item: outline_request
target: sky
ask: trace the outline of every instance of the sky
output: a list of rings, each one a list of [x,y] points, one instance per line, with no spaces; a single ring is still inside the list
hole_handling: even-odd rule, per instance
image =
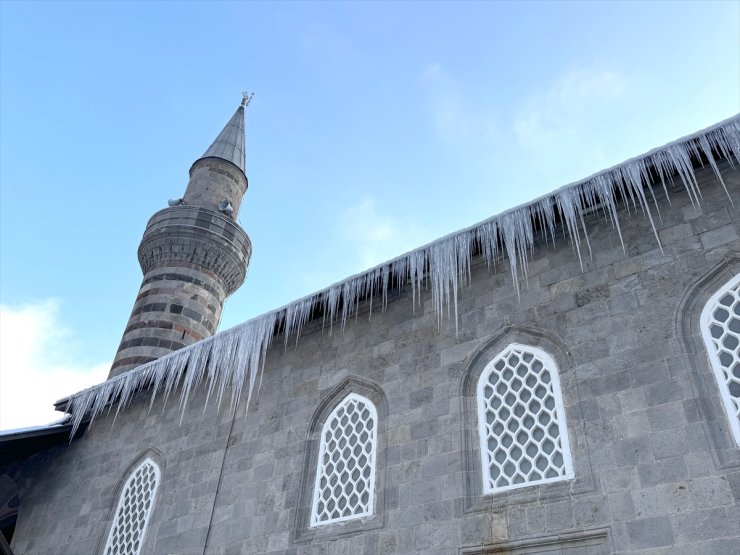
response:
[[[203,153],[233,113],[245,89],[256,94],[247,111],[247,173],[250,183],[239,218],[254,247],[246,284],[227,300],[220,329],[224,330],[442,236],[740,112],[740,2],[732,2],[176,2],[16,2],[0,1],[0,430],[44,424],[62,417],[51,407],[54,401],[105,379],[142,280],[135,252],[149,216],[185,192],[190,165]]]

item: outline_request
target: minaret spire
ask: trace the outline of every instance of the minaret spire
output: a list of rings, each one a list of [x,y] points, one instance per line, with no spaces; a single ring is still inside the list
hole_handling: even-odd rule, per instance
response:
[[[244,124],[244,105],[240,105],[234,114],[213,142],[204,153],[199,160],[205,158],[214,157],[229,161],[235,165],[243,172],[245,172],[245,152],[244,139],[245,135]]]
[[[183,198],[154,214],[148,223],[137,253],[144,277],[109,376],[114,376],[214,334],[218,328],[225,299],[243,284],[252,250],[250,239],[237,222],[239,209],[248,185],[245,169],[244,111],[253,95],[245,93],[237,110],[204,154],[194,162],[190,169],[190,178]]]

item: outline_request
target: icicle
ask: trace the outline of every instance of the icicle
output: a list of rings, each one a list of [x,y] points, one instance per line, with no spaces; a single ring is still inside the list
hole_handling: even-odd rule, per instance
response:
[[[698,139],[698,146],[697,150],[701,150],[701,152],[708,160],[717,178],[721,184],[731,203],[734,206],[732,199],[719,170],[712,152],[712,147],[710,146],[708,138],[705,136],[700,136]]]
[[[701,198],[700,186],[694,173],[692,159],[707,160],[730,200],[731,195],[717,165],[717,157],[726,160],[733,168],[740,163],[740,120],[738,116],[570,185],[417,249],[311,295],[113,378],[61,401],[72,416],[72,436],[86,417],[91,422],[99,415],[114,408],[116,414],[125,408],[140,390],[151,390],[150,411],[155,399],[161,399],[164,406],[172,393],[180,388],[179,404],[182,416],[194,391],[202,385],[206,388],[205,409],[212,396],[219,407],[228,391],[230,410],[235,410],[246,390],[246,406],[250,403],[262,374],[268,349],[276,332],[283,329],[285,347],[290,339],[298,340],[313,311],[317,308],[323,312],[323,322],[330,332],[336,322],[343,330],[352,315],[357,315],[362,300],[372,302],[377,294],[384,310],[392,289],[400,290],[410,281],[413,308],[421,303],[421,291],[428,283],[437,320],[440,326],[445,312],[458,324],[458,291],[471,278],[472,253],[478,249],[489,268],[506,255],[515,287],[519,295],[519,278],[527,279],[527,265],[535,244],[535,223],[546,242],[549,235],[555,245],[558,218],[582,264],[581,242],[585,241],[589,254],[591,249],[583,212],[596,210],[616,228],[622,248],[626,250],[618,216],[618,199],[622,199],[626,210],[639,207],[650,224],[659,246],[658,233],[646,194],[646,188],[659,215],[659,204],[652,187],[650,173],[654,168],[669,203],[667,181],[678,175],[692,203],[698,206]]]

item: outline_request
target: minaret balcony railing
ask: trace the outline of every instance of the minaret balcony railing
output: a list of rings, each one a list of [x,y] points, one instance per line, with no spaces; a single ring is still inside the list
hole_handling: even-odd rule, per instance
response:
[[[149,269],[171,261],[181,261],[197,264],[207,268],[223,280],[228,295],[236,290],[243,282],[246,276],[246,270],[252,251],[251,241],[245,231],[231,219],[213,210],[195,206],[182,205],[166,208],[157,212],[150,218],[138,251],[139,262],[145,275]]]

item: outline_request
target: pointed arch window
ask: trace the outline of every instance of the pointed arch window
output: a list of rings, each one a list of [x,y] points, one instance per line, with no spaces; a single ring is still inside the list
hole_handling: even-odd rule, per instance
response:
[[[740,274],[737,274],[711,297],[703,309],[700,321],[702,334],[716,381],[718,385],[723,405],[727,414],[731,430],[736,443],[740,446]]]
[[[377,412],[373,403],[368,399],[355,393],[349,393],[331,413],[322,427],[310,523],[312,527],[373,515],[374,501],[377,433]]]
[[[558,372],[554,360],[545,352],[535,347],[511,344],[494,358],[485,368],[479,378],[477,388],[478,425],[481,451],[483,494],[496,493],[517,488],[572,478],[574,474],[573,470]]]
[[[161,475],[159,467],[152,459],[146,458],[133,470],[124,484],[104,550],[104,555],[139,555],[142,547],[144,538],[153,506]]]

